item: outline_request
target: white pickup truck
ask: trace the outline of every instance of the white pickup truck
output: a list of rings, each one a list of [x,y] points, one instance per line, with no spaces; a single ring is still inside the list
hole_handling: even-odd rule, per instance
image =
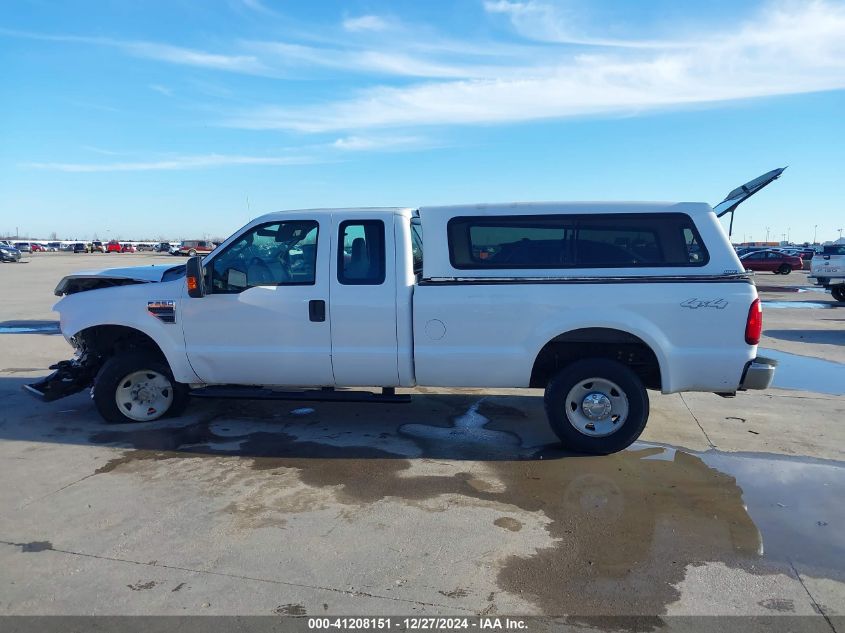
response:
[[[824,245],[822,252],[813,257],[811,261],[811,271],[809,277],[814,280],[816,284],[830,290],[834,299],[841,302],[845,302],[845,244]]]
[[[78,352],[74,359],[57,364],[55,373],[26,388],[47,401],[90,387],[98,412],[109,422],[148,421],[182,412],[190,394],[216,397],[395,400],[409,397],[396,394],[395,387],[544,388],[548,421],[570,450],[606,454],[626,448],[641,434],[649,414],[648,388],[666,393],[700,391],[732,396],[738,390],[768,388],[776,363],[756,356],[763,316],[753,279],[742,267],[712,208],[704,203],[535,203],[418,208],[368,208],[289,211],[265,215],[250,222],[204,258],[194,257],[181,267],[153,266],[78,273],[64,278],[56,288],[62,333]],[[781,174],[778,169],[732,192],[722,205],[725,214]],[[382,394],[333,388],[382,387]]]

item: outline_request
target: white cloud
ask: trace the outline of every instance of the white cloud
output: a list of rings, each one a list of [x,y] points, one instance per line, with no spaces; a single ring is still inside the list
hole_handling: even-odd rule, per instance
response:
[[[169,88],[165,86],[158,84],[150,84],[148,87],[152,90],[161,94],[169,97],[173,95],[173,91]]]
[[[357,17],[344,19],[342,24],[344,29],[350,32],[373,31],[383,31],[389,28],[389,24],[387,20],[375,15],[364,15]]]
[[[555,52],[543,47],[540,66],[502,66],[498,76],[422,83],[404,87],[377,87],[364,91],[354,98],[306,107],[263,106],[245,111],[227,120],[228,125],[253,129],[287,129],[308,132],[321,132],[399,126],[499,123],[606,113],[635,112],[659,108],[845,88],[845,6],[817,0],[810,2],[769,5],[746,23],[721,32],[691,36],[682,48],[648,48],[620,52],[613,49],[596,54]]]
[[[113,172],[158,171],[184,170],[243,165],[283,166],[288,165],[307,164],[317,162],[314,158],[303,156],[260,156],[208,154],[204,155],[179,156],[161,160],[137,162],[87,163],[28,163],[24,166],[36,169],[78,173]]]
[[[583,33],[583,29],[578,26],[579,20],[574,11],[568,11],[561,4],[552,4],[538,0],[513,1],[507,0],[486,0],[483,4],[485,11],[492,14],[501,14],[507,16],[518,33],[527,38],[547,42],[593,46],[635,48],[672,48],[685,47],[682,42],[643,40],[626,40],[589,36]]]
[[[333,148],[345,151],[366,151],[392,149],[406,149],[412,146],[419,148],[421,146],[427,144],[425,140],[418,136],[376,137],[349,136],[336,139],[332,144]]]
[[[12,30],[0,28],[0,35],[25,39],[104,46],[119,49],[132,56],[182,65],[210,68],[219,70],[249,74],[269,74],[271,70],[253,55],[234,55],[215,53],[195,49],[152,42],[123,40],[108,38],[55,34],[46,34]]]
[[[226,55],[164,44],[145,42],[121,42],[116,45],[126,50],[129,54],[139,57],[183,65],[202,67],[233,72],[238,72],[250,74],[265,74],[269,69],[255,57],[250,55]]]
[[[241,0],[241,2],[245,8],[255,12],[267,15],[278,15],[275,11],[266,6],[261,0]]]
[[[111,156],[115,156],[123,154],[123,152],[120,152],[106,149],[95,146],[87,145],[81,146],[84,150],[99,154]]]
[[[494,76],[502,70],[493,66],[477,66],[433,60],[392,50],[350,49],[319,47],[282,42],[245,42],[245,46],[262,56],[264,63],[274,68],[287,70],[292,67],[316,67],[362,73],[411,77],[458,78],[481,76]]]

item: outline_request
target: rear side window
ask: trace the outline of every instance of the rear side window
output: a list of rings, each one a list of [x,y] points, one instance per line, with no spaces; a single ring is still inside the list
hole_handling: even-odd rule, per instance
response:
[[[608,214],[604,215],[568,215],[457,217],[449,221],[448,232],[451,264],[457,269],[516,268],[606,268],[680,266],[703,266],[710,258],[691,219],[685,214]]]
[[[355,220],[342,222],[339,228],[338,273],[338,281],[345,285],[381,285],[385,279],[385,234],[384,223],[380,220]]]
[[[423,241],[421,221],[417,218],[411,220],[412,255],[413,261],[413,270],[416,275],[422,273],[423,267]]]

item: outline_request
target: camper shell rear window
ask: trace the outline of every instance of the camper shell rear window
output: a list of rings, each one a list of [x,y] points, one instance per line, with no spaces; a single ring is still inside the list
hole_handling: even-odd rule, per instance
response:
[[[452,218],[447,225],[450,261],[454,269],[528,269],[684,267],[703,266],[709,261],[709,255],[691,218],[683,213],[654,213],[648,214],[536,215],[470,216]]]

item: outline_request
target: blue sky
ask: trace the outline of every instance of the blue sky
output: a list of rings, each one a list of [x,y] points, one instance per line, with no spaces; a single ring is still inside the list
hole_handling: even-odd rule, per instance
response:
[[[166,238],[225,236],[254,216],[270,211],[301,207],[408,205],[525,200],[689,200],[716,203],[734,187],[774,167],[790,165],[783,178],[739,209],[734,229],[735,239],[789,236],[796,241],[834,238],[845,224],[845,3],[828,0],[687,3],[670,0],[619,2],[576,0],[462,0],[435,2],[220,0],[64,0],[5,1],[0,9],[0,234],[19,230],[32,236]]]

